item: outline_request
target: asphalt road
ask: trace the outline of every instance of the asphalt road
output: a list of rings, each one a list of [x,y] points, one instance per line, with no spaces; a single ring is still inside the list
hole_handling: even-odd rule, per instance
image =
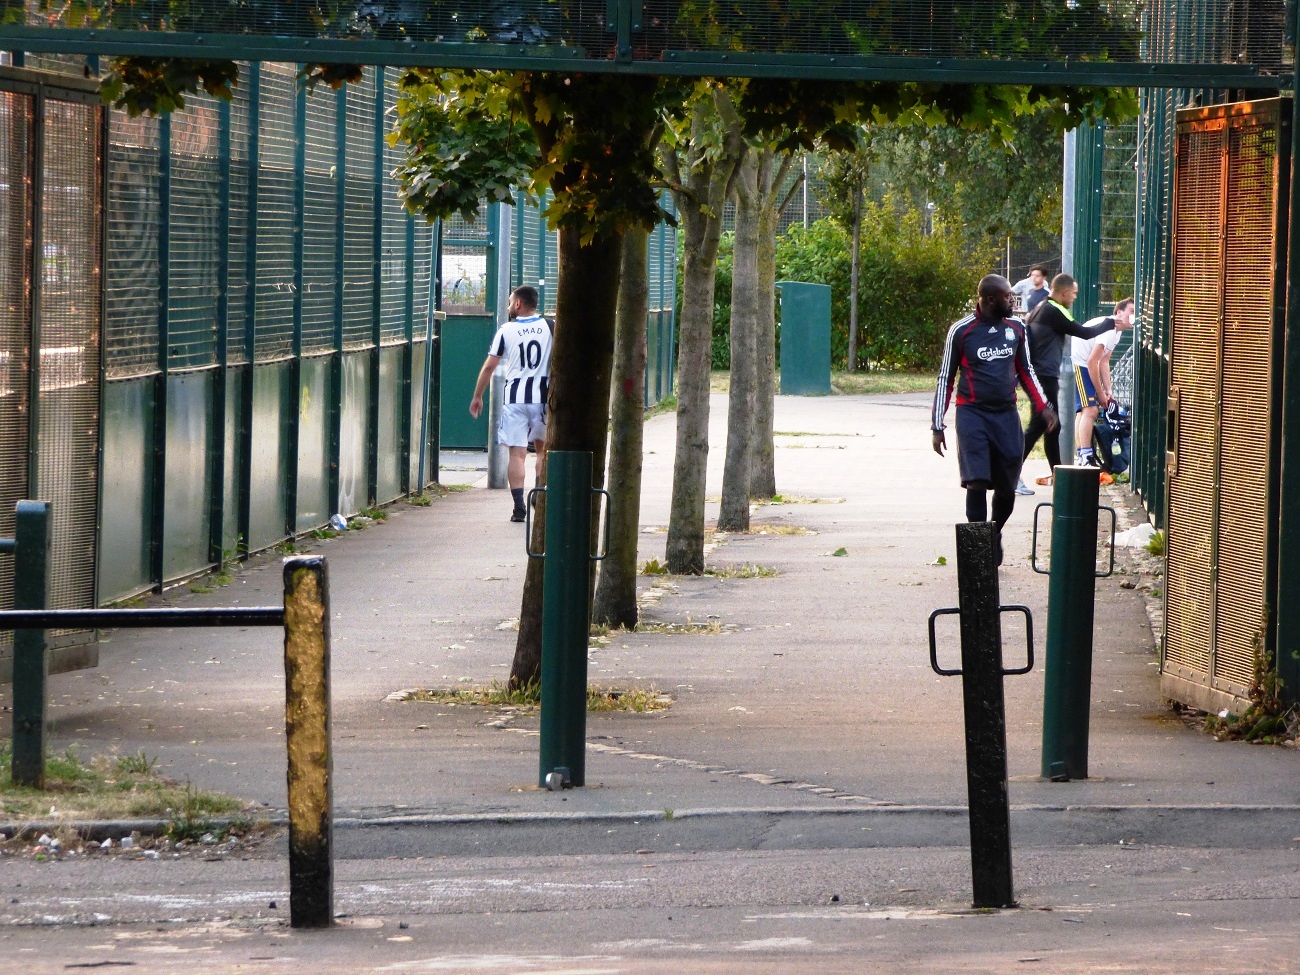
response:
[[[1295,972],[1300,946],[1296,906],[1300,896],[1300,852],[1212,849],[1118,846],[1030,850],[1016,855],[1018,910],[975,913],[969,909],[967,853],[956,849],[815,850],[735,853],[650,853],[615,856],[430,858],[339,861],[335,907],[344,917],[329,931],[292,931],[286,924],[288,902],[283,861],[3,861],[8,904],[0,905],[0,956],[14,975],[50,975],[100,967],[141,973],[285,973],[434,972],[572,975],[690,972],[1083,972],[1182,973]]]

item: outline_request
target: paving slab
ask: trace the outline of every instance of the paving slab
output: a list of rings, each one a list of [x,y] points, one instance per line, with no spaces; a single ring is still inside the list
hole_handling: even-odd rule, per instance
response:
[[[332,540],[302,539],[302,547],[329,557],[331,578],[336,809],[351,819],[413,815],[637,813],[648,810],[861,809],[965,804],[960,683],[930,672],[925,621],[933,608],[956,605],[954,526],[964,507],[953,456],[940,460],[929,449],[927,395],[777,399],[777,479],[785,503],[755,508],[752,533],[717,538],[708,558],[712,566],[761,565],[778,573],[767,578],[642,578],[647,620],[714,623],[712,634],[616,633],[589,655],[593,683],[654,688],[675,698],[666,713],[591,715],[587,788],[556,794],[537,789],[537,718],[388,699],[398,690],[506,681],[526,560],[521,526],[508,522],[508,495],[485,489],[486,454],[443,455],[447,481],[471,485],[421,508],[398,502],[382,524]],[[99,669],[50,678],[53,746],[154,754],[167,774],[280,809],[284,800],[283,663],[275,630],[114,631],[102,646]],[[1090,779],[1062,784],[1039,780],[1043,670],[1006,680],[1011,802],[1028,807],[1120,806],[1274,808],[1300,805],[1296,750],[1216,741],[1184,726],[1160,698],[1153,638],[1141,593],[1121,587],[1123,575],[1098,582]],[[674,417],[668,413],[648,422],[640,555],[662,559],[671,487]],[[1047,581],[1029,566],[1033,498],[1021,499],[1006,535],[1001,599],[1031,606],[1040,654],[1045,630]],[[151,605],[275,605],[281,598],[278,557],[263,555],[241,568],[232,584],[205,595],[181,586],[149,601]],[[726,397],[713,396],[709,495],[720,492]],[[1006,658],[1016,660],[1023,637],[1008,626]],[[955,626],[941,633],[946,653],[957,654]],[[1113,490],[1113,503],[1132,506],[1131,496]],[[7,735],[8,687],[0,690]]]

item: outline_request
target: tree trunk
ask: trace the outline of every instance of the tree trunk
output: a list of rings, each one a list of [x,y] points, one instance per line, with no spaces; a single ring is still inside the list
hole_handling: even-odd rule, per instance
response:
[[[583,247],[579,229],[562,228],[559,233],[559,267],[555,331],[549,381],[547,450],[584,450],[593,453],[593,482],[602,481],[606,436],[620,263],[620,239],[600,234]],[[509,684],[516,688],[540,679],[542,614],[542,560],[529,559],[521,608],[519,631]],[[544,517],[535,521],[532,545],[535,552],[544,549]]]
[[[776,493],[774,458],[774,401],[776,386],[775,282],[776,278],[776,236],[782,208],[776,204],[775,195],[780,192],[789,163],[788,156],[781,167],[768,166],[769,177],[766,189],[760,181],[760,187],[769,201],[760,207],[757,265],[758,316],[756,338],[756,368],[753,463],[750,488],[751,499],[771,499]]]
[[[601,563],[593,615],[594,622],[633,630],[638,620],[636,589],[643,454],[644,397],[646,356],[646,325],[648,313],[648,231],[632,227],[623,237],[612,387],[608,485],[610,510],[606,559]]]
[[[735,113],[725,90],[716,89],[712,100],[702,100],[693,115],[691,144],[686,147],[688,178],[676,191],[684,248],[682,309],[680,321],[677,377],[678,401],[673,485],[666,548],[666,567],[675,574],[701,574],[704,569],[704,519],[708,440],[712,318],[716,264],[721,232],[721,217],[734,170],[746,150]],[[723,153],[713,156],[715,131],[723,131]],[[668,168],[676,169],[675,157]]]
[[[760,304],[758,262],[760,210],[765,200],[759,193],[760,153],[751,151],[740,164],[735,183],[736,212],[731,300],[730,339],[731,358],[727,442],[718,529],[724,531],[748,531],[749,525],[750,483],[753,464],[755,395],[757,374],[756,343]]]
[[[861,259],[861,236],[863,189],[861,179],[855,184],[852,229],[852,240],[850,294],[850,312],[847,372],[857,372],[858,356],[859,289]]]

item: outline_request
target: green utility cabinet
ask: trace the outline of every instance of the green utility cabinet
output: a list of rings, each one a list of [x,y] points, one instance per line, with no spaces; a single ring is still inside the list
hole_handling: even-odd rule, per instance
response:
[[[449,315],[442,329],[442,369],[440,409],[440,441],[442,449],[483,450],[488,446],[487,392],[484,393],[484,410],[477,419],[471,417],[468,410],[470,399],[496,329],[496,322],[489,316]]]
[[[831,393],[830,374],[831,350],[830,334],[831,316],[831,289],[828,285],[798,282],[777,282],[781,295],[780,363],[780,394],[788,395],[821,396]]]

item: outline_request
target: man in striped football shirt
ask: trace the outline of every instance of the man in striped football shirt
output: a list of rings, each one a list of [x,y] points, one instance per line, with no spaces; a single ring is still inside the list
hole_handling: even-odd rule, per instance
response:
[[[499,326],[479,375],[468,411],[476,419],[482,412],[482,396],[498,366],[504,361],[506,367],[504,393],[498,443],[509,447],[508,480],[514,503],[511,522],[525,521],[524,487],[527,446],[531,440],[535,445],[537,478],[540,482],[545,453],[546,409],[552,340],[551,326],[537,310],[538,292],[531,286],[520,286],[513,291],[508,306],[508,320]]]

